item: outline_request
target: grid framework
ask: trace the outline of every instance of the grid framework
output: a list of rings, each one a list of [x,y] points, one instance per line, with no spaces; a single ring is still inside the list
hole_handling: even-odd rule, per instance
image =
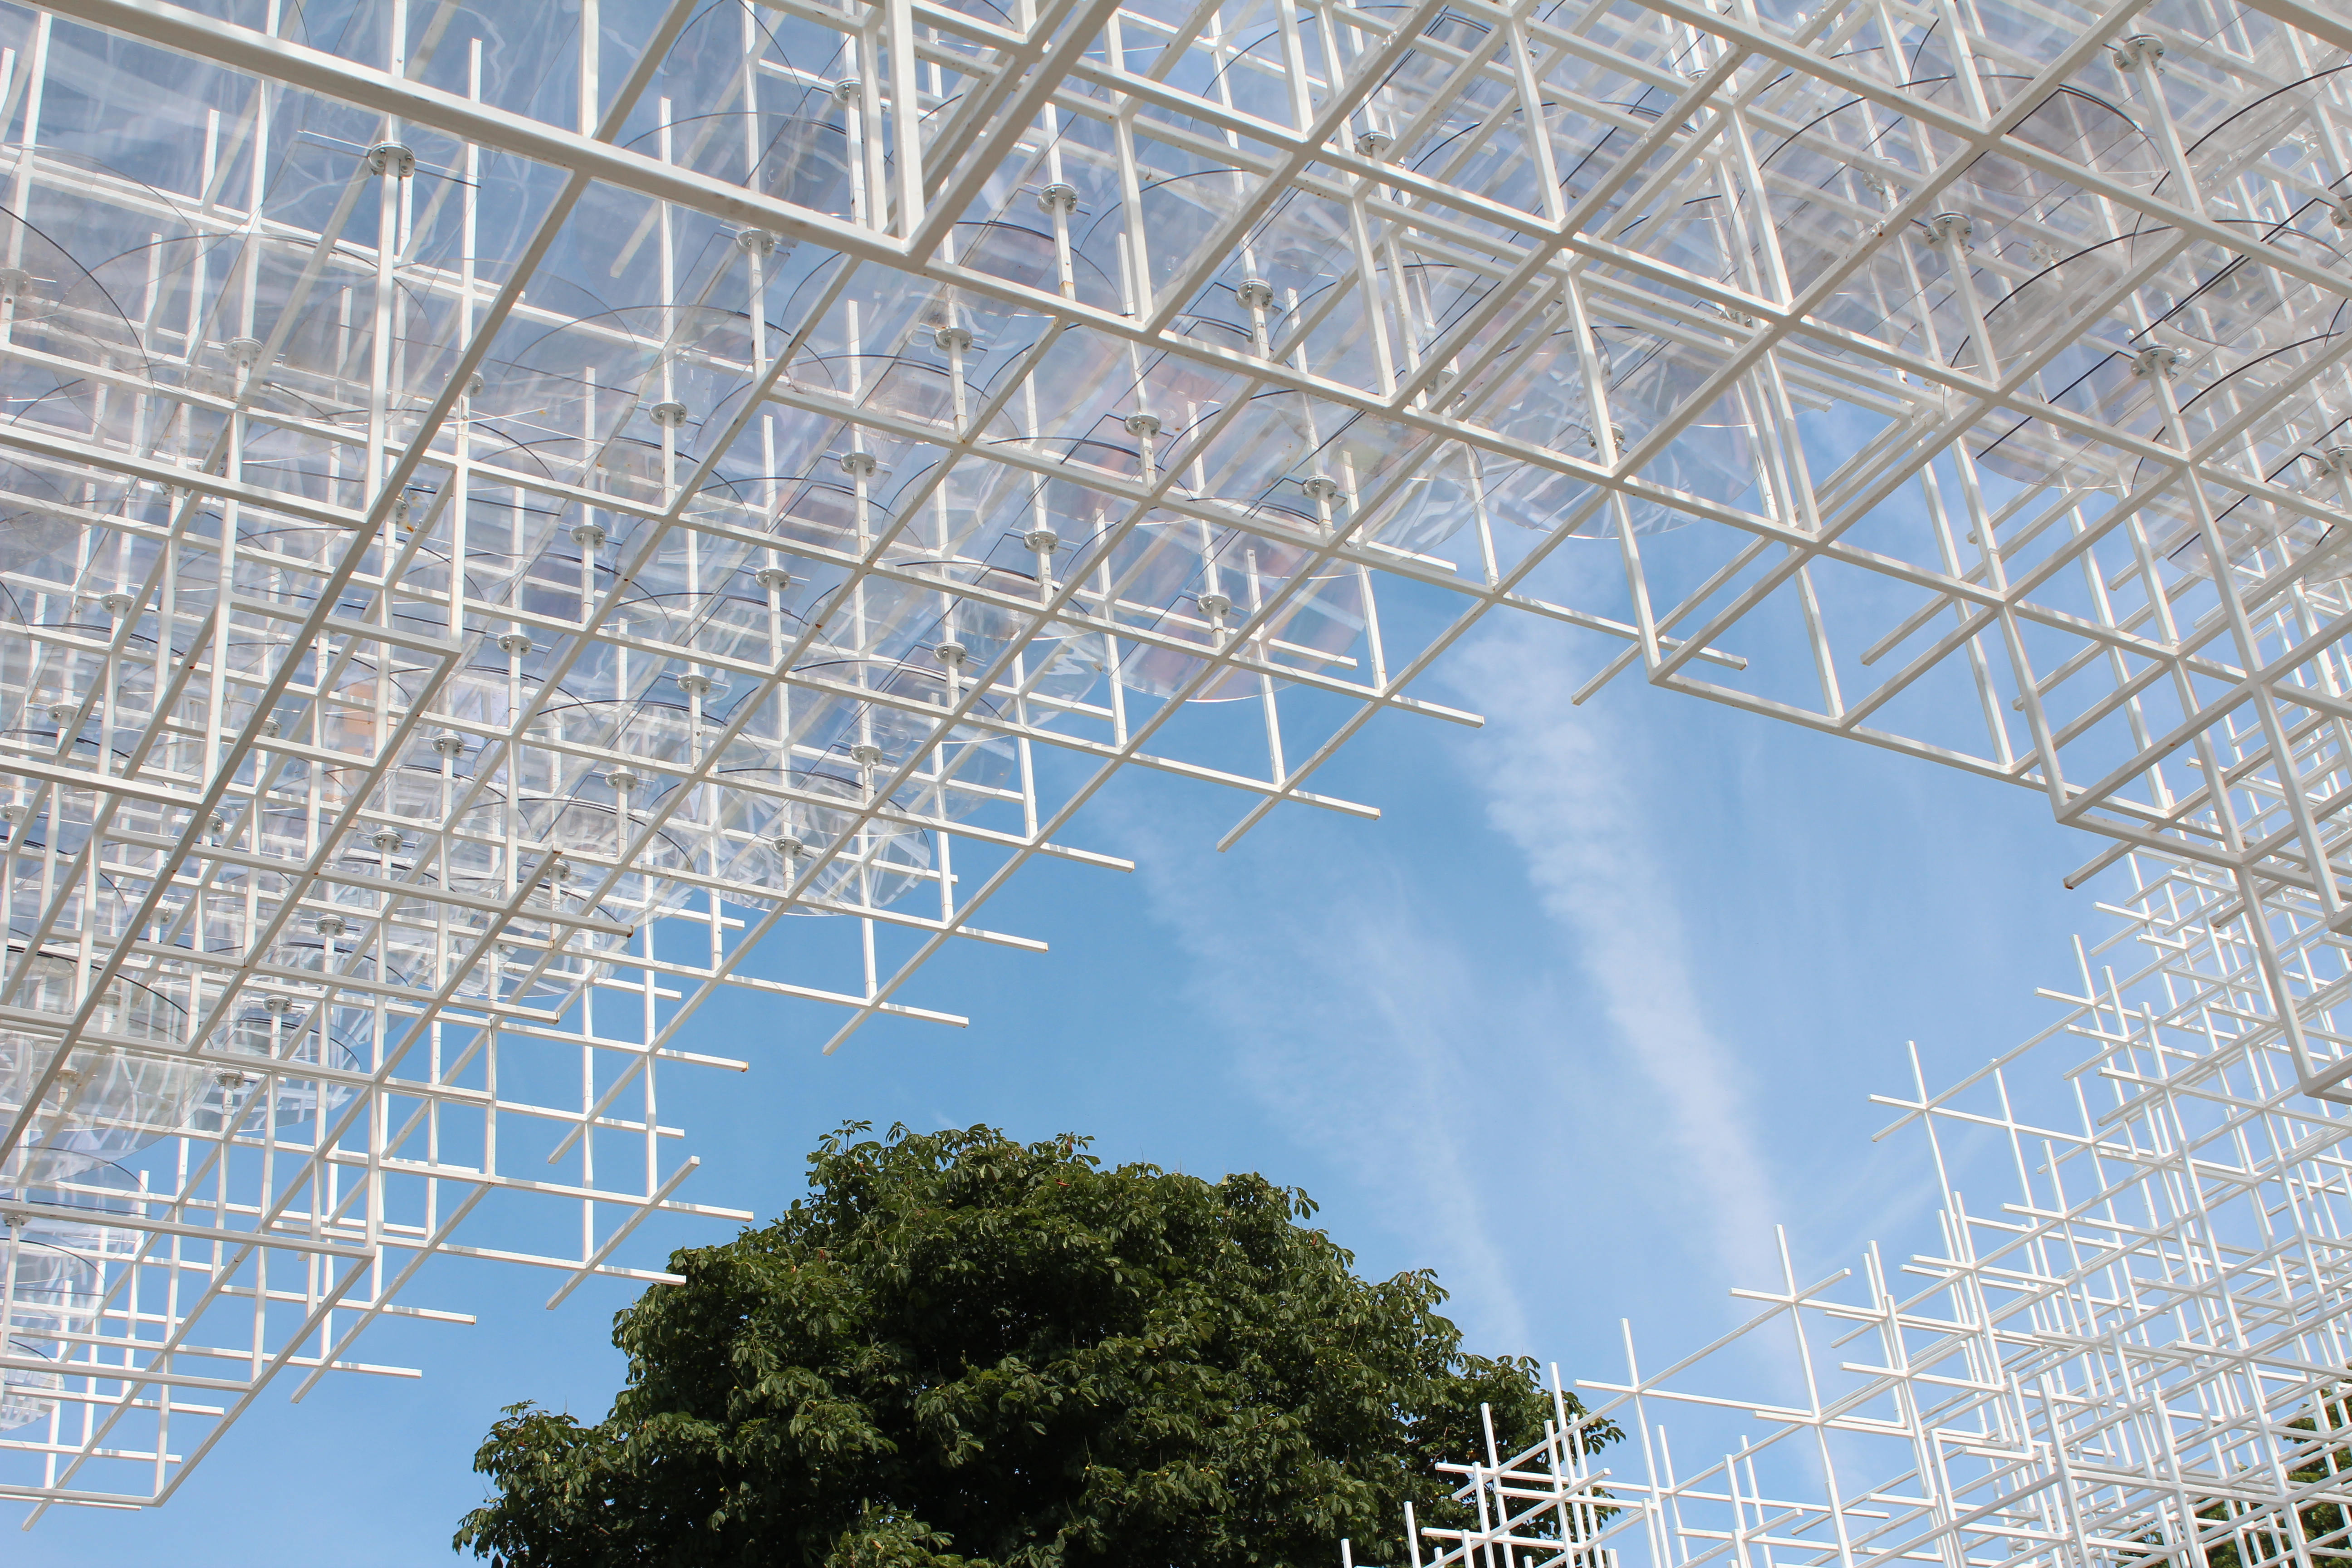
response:
[[[2231,954],[2226,1007],[2266,1021],[2260,1090],[2324,1130],[2344,1084],[2347,671],[2347,103],[2352,25],[2293,0],[2138,4],[1174,4],[676,0],[670,4],[74,0],[1,10],[0,752],[9,936],[0,979],[0,1203],[9,1217],[0,1493],[47,1503],[160,1500],[280,1371],[371,1370],[348,1352],[435,1255],[498,1257],[554,1271],[553,1304],[592,1275],[656,1280],[625,1251],[648,1216],[745,1217],[688,1201],[655,1090],[662,1064],[734,1068],[681,1043],[717,985],[841,1010],[828,1050],[874,1016],[953,1025],[907,982],[950,939],[1035,949],[977,918],[1031,855],[1124,865],[1068,840],[1074,816],[1126,767],[1229,786],[1251,799],[1227,846],[1283,803],[1372,815],[1308,785],[1376,712],[1477,722],[1407,688],[1489,610],[1512,607],[1615,640],[1606,668],[2045,791],[2056,814],[2109,841],[2079,876],[2196,889],[2197,918]],[[479,1234],[507,1203],[578,1211],[576,1250]]]
[[[1599,1565],[2107,1564],[2327,1566],[2352,1547],[2352,1315],[2346,1310],[2348,1187],[2340,1105],[2306,1094],[2229,878],[2134,857],[2116,931],[2082,953],[2079,989],[2047,992],[2064,1010],[2046,1030],[1948,1088],[1930,1091],[1914,1048],[1910,1093],[1873,1097],[1901,1113],[1884,1132],[1925,1136],[1940,1205],[1933,1237],[1907,1255],[1871,1243],[1856,1265],[1810,1281],[1797,1273],[1784,1236],[1778,1288],[1736,1291],[1754,1314],[1721,1339],[1667,1365],[1644,1364],[1627,1329],[1623,1378],[1579,1384],[1587,1412],[1557,1404],[1545,1440],[1515,1456],[1487,1449],[1447,1468],[1479,1506],[1470,1530],[1407,1527],[1406,1560],[1426,1567]]]

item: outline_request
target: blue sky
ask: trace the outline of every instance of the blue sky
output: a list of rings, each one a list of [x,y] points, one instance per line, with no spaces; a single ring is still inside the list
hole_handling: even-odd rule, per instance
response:
[[[1122,780],[1067,837],[1140,862],[1130,876],[1044,861],[1024,871],[987,922],[1049,940],[1044,956],[977,947],[943,955],[912,998],[971,1015],[969,1030],[885,1024],[824,1058],[821,1034],[741,1000],[713,1005],[695,1025],[706,1047],[751,1058],[751,1075],[674,1075],[663,1104],[705,1161],[689,1195],[772,1212],[800,1190],[805,1150],[842,1119],[1091,1133],[1098,1154],[1211,1174],[1248,1167],[1308,1190],[1366,1273],[1433,1266],[1475,1348],[1557,1359],[1569,1377],[1621,1372],[1620,1318],[1632,1318],[1647,1358],[1689,1350],[1735,1321],[1727,1289],[1772,1279],[1772,1225],[1787,1224],[1801,1265],[1846,1262],[1867,1237],[1902,1233],[1932,1215],[1916,1142],[1869,1142],[1887,1118],[1865,1095],[1908,1089],[1903,1042],[1916,1038],[1934,1081],[1956,1077],[2051,1017],[2032,989],[2074,973],[2071,932],[2098,925],[2088,897],[2058,885],[2096,846],[2051,826],[2042,797],[1624,681],[1580,710],[1564,697],[1608,646],[1520,620],[1484,627],[1431,676],[1427,695],[1490,715],[1484,730],[1383,715],[1327,771],[1318,788],[1382,807],[1377,824],[1289,807],[1224,856],[1213,848],[1245,802],[1160,775]],[[407,1299],[478,1314],[475,1327],[387,1323],[362,1349],[365,1360],[423,1367],[423,1380],[343,1378],[289,1405],[292,1380],[261,1401],[163,1511],[57,1511],[0,1554],[10,1563],[446,1564],[456,1519],[481,1497],[469,1456],[500,1405],[522,1399],[601,1415],[620,1376],[608,1323],[626,1293],[599,1283],[548,1313],[545,1279],[489,1265],[444,1264]],[[727,1234],[709,1224],[647,1237],[642,1256]]]

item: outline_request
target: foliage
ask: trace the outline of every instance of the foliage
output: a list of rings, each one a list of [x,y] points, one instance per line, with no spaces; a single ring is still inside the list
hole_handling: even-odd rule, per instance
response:
[[[2216,1541],[2209,1539],[2203,1553],[2207,1568],[2247,1568],[2250,1545],[2252,1563],[2294,1562],[2295,1547],[2278,1515],[2264,1511],[2233,1533]],[[2336,1491],[2352,1486],[2352,1448],[2319,1441],[2317,1420],[2308,1415],[2287,1423],[2288,1431],[2306,1435],[2290,1439],[2300,1457],[2287,1473],[2290,1488],[2314,1488],[2336,1477]],[[2330,1500],[2315,1500],[2296,1510],[2305,1543],[2315,1568],[2352,1568],[2352,1543],[2347,1543],[2346,1517],[2342,1504]],[[2340,1389],[2332,1390],[2317,1402],[2327,1415],[2330,1434],[2343,1434],[2352,1423],[2352,1406]],[[2205,1522],[2231,1520],[2239,1510],[2219,1502],[2197,1510],[2197,1517]]]
[[[1395,1541],[1408,1498],[1425,1524],[1461,1522],[1435,1463],[1485,1455],[1484,1405],[1505,1455],[1542,1439],[1554,1408],[1531,1361],[1468,1355],[1426,1270],[1370,1283],[1352,1274],[1353,1256],[1306,1224],[1312,1202],[1252,1173],[1210,1182],[1139,1164],[1105,1170],[1076,1136],[1023,1146],[991,1128],[860,1141],[867,1124],[848,1123],[811,1155],[810,1195],[730,1244],[674,1255],[683,1284],[653,1289],[615,1319],[629,1376],[607,1419],[593,1426],[525,1405],[509,1409],[476,1458],[496,1494],[464,1521],[456,1543],[507,1567],[1093,1568],[1115,1563],[1214,1568],[1333,1562],[1339,1539]]]

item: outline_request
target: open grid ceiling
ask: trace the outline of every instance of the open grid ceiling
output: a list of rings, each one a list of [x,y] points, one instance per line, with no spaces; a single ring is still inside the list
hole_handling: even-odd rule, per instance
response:
[[[1605,667],[2035,787],[2154,885],[2189,887],[2276,1114],[2323,1138],[2352,1059],[2329,1012],[2345,983],[2348,541],[2347,21],[2298,5],[1946,3],[1298,5],[816,0],[324,5],[76,0],[0,12],[0,753],[9,934],[0,984],[0,1205],[7,1215],[0,1492],[48,1503],[160,1500],[269,1380],[345,1367],[379,1315],[457,1316],[396,1300],[434,1255],[497,1257],[548,1268],[553,1304],[589,1276],[665,1279],[619,1260],[647,1215],[698,1213],[655,1091],[661,1063],[740,1067],[684,1049],[679,1030],[718,984],[840,1010],[835,1043],[874,1015],[957,1023],[902,994],[908,975],[950,938],[1035,948],[979,917],[1030,855],[1122,865],[1067,840],[1071,816],[1123,766],[1227,784],[1250,799],[1228,844],[1285,801],[1370,815],[1308,788],[1323,761],[1383,709],[1475,723],[1405,689],[1489,608],[1507,605],[1613,638]],[[480,1228],[510,1203],[578,1214],[576,1247]],[[788,914],[800,936],[741,961]]]

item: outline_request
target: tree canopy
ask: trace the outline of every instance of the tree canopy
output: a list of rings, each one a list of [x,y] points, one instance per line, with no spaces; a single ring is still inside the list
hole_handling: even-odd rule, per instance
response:
[[[1396,1541],[1408,1499],[1424,1524],[1456,1521],[1437,1462],[1484,1456],[1483,1405],[1505,1455],[1542,1439],[1555,1405],[1532,1361],[1468,1354],[1428,1270],[1361,1280],[1349,1253],[1307,1224],[1315,1205],[1255,1173],[1206,1181],[1139,1163],[1107,1170],[1076,1136],[1024,1145],[988,1127],[871,1139],[853,1121],[810,1155],[809,1195],[729,1244],[674,1254],[682,1284],[653,1288],[614,1320],[628,1377],[607,1418],[593,1426],[524,1404],[509,1408],[476,1457],[495,1494],[463,1521],[456,1543],[508,1568],[730,1568],[758,1563],[826,1568],[1221,1568],[1335,1563],[1339,1540]]]

